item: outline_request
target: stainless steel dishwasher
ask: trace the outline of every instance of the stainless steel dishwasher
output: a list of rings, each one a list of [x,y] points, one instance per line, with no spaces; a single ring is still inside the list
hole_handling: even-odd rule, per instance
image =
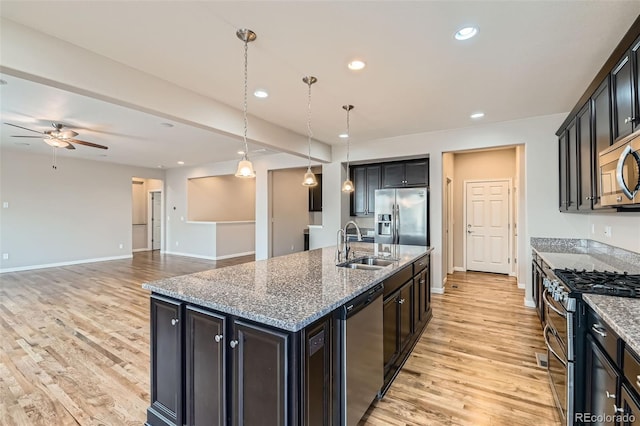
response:
[[[383,321],[382,284],[378,284],[343,306],[341,316],[342,363],[343,369],[341,373],[341,424],[347,426],[356,426],[378,394],[383,384]]]

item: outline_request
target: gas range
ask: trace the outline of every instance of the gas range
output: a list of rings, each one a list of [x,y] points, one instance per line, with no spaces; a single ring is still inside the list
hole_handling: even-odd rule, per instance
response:
[[[624,297],[640,298],[640,274],[636,275],[626,273],[621,273],[605,271],[593,271],[569,269],[555,269],[554,272],[557,278],[567,287],[565,291],[573,296],[577,293],[591,293]]]

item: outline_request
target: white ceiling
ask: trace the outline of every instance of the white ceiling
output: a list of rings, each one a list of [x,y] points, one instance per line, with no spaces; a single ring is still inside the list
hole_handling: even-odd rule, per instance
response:
[[[569,111],[640,12],[640,1],[296,1],[121,1],[2,1],[0,15],[167,81],[240,109],[242,98],[242,42],[235,37],[236,28],[251,28],[259,36],[249,47],[249,89],[266,88],[271,96],[267,99],[249,98],[249,112],[254,115],[305,136],[306,130],[307,87],[300,79],[309,73],[319,79],[313,87],[313,132],[316,139],[331,144],[344,143],[336,136],[345,129],[345,112],[340,107],[347,102],[356,106],[351,115],[352,143],[363,143],[371,139],[482,124]],[[37,119],[46,129],[50,120],[59,120],[83,129],[78,138],[110,146],[106,160],[148,166],[173,166],[178,158],[190,164],[237,158],[238,140],[178,123],[169,130],[157,124],[168,120],[6,76],[10,84],[2,87],[2,120]],[[466,42],[454,41],[453,32],[469,23],[480,27],[479,36]],[[367,61],[367,67],[358,73],[347,70],[346,62],[357,57]],[[2,145],[15,145],[16,138],[8,138],[7,126],[2,126]],[[91,148],[80,147],[69,155],[100,155]],[[486,112],[483,120],[473,121],[468,116],[475,111]]]

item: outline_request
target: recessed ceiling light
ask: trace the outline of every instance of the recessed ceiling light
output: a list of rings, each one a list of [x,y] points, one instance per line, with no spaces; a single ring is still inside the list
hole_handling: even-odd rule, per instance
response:
[[[360,60],[354,60],[348,63],[348,68],[351,70],[361,70],[366,67],[366,63]]]
[[[185,164],[184,161],[177,161],[177,164],[180,165],[184,165]]]
[[[347,133],[343,133],[339,135],[339,138],[343,138],[343,139],[348,137],[348,134]]]
[[[236,152],[238,153],[236,154],[240,155],[244,155],[245,153],[245,152],[241,150]]]
[[[165,166],[162,165],[158,165],[157,168],[162,168]]]
[[[174,127],[174,125],[170,123],[166,122],[163,122],[159,124],[164,127],[170,128]]]
[[[267,98],[269,95],[267,91],[263,89],[258,89],[254,91],[254,96],[258,98]]]
[[[0,85],[6,85],[8,84],[7,81],[0,79]]]
[[[470,118],[474,119],[478,119],[484,117],[485,114],[482,112],[477,112],[470,115]]]
[[[457,31],[454,36],[457,40],[466,40],[471,38],[477,35],[478,31],[479,31],[477,27],[464,27]]]

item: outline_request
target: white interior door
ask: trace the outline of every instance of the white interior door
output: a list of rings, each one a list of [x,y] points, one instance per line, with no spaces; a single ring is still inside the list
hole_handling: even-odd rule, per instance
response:
[[[510,270],[509,260],[509,181],[504,179],[499,181],[465,182],[466,194],[466,221],[465,225],[466,241],[466,270],[508,274]]]
[[[162,215],[161,210],[161,192],[151,192],[152,200],[152,212],[151,216],[152,228],[152,250],[156,250],[161,249],[161,219]]]

